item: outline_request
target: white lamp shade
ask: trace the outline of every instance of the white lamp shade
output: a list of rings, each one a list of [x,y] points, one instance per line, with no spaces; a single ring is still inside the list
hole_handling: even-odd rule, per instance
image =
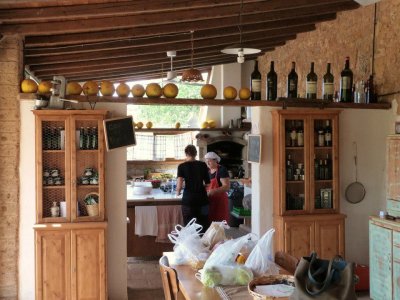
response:
[[[243,54],[244,55],[255,54],[261,52],[261,50],[259,49],[247,47],[245,45],[241,44],[235,44],[228,46],[220,51],[223,52],[221,53],[236,55],[241,51]]]

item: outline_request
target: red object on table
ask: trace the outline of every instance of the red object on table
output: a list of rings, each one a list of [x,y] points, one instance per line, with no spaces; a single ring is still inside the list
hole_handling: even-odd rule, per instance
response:
[[[354,273],[359,277],[359,281],[355,286],[355,290],[358,291],[364,291],[369,290],[369,267],[365,265],[357,264],[355,264]]]

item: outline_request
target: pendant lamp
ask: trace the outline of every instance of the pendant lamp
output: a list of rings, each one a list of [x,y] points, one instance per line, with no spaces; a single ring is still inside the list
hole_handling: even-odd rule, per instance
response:
[[[244,63],[245,60],[244,55],[255,54],[261,52],[261,50],[260,49],[252,48],[247,46],[242,43],[242,18],[243,0],[241,2],[239,13],[239,22],[238,27],[240,36],[239,43],[228,46],[220,51],[223,53],[237,55],[237,62],[240,63]]]
[[[203,81],[202,75],[200,71],[198,69],[194,69],[193,66],[194,46],[194,42],[193,35],[194,31],[191,31],[191,68],[187,70],[183,71],[181,81],[188,82],[192,82]]]

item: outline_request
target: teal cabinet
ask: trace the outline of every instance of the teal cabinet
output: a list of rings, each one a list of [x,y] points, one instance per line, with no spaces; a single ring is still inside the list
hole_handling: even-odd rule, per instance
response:
[[[370,259],[370,297],[375,300],[392,299],[392,230],[382,227],[370,222],[369,227],[369,233],[370,241],[369,245]]]
[[[400,232],[394,231],[393,234],[393,290],[394,300],[400,300]]]

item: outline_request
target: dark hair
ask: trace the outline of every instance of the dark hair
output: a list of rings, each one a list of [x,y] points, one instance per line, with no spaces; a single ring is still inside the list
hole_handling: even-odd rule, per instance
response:
[[[190,144],[186,146],[184,152],[185,150],[185,154],[192,157],[196,157],[197,153],[197,150],[195,146]]]

